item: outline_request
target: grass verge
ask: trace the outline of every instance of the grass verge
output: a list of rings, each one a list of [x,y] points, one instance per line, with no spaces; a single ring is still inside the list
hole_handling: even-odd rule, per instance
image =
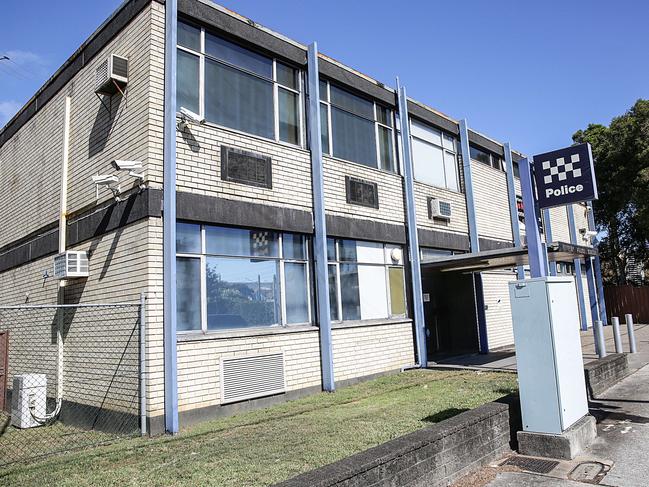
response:
[[[422,371],[417,370],[381,378],[342,389],[333,394],[322,393],[269,408],[211,421],[185,429],[176,437],[140,438],[51,458],[31,465],[15,465],[0,471],[0,484],[6,487],[16,485],[99,486],[130,485],[175,486],[260,486],[269,485],[332,462],[491,401],[516,390],[516,376],[512,374],[465,371]]]

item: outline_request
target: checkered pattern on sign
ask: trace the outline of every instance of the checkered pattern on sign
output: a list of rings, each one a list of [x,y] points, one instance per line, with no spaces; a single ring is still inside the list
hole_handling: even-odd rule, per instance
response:
[[[560,157],[554,160],[542,161],[542,168],[544,172],[544,180],[545,184],[550,184],[556,178],[557,181],[565,181],[570,176],[573,178],[577,178],[581,176],[582,172],[580,167],[578,167],[580,163],[580,158],[579,154],[573,154],[570,158],[570,162],[566,162],[564,157]]]

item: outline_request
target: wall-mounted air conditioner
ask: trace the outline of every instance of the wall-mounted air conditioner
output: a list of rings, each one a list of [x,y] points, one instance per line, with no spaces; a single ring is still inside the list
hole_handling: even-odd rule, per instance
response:
[[[120,56],[114,54],[110,54],[107,59],[102,62],[96,69],[95,92],[101,94],[112,95],[118,91],[123,92],[124,88],[128,82],[128,58]]]
[[[54,276],[58,279],[67,279],[83,277],[88,277],[89,273],[88,256],[86,251],[67,251],[54,256]]]
[[[428,202],[429,210],[429,218],[437,218],[441,219],[450,220],[452,215],[452,207],[451,202],[434,198],[429,198]]]

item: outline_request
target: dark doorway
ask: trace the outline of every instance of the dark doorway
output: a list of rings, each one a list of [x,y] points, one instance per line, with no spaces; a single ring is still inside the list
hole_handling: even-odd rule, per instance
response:
[[[426,325],[428,359],[434,361],[448,356],[479,352],[479,346],[473,273],[428,271],[424,268],[422,272],[422,282],[424,297],[424,310]]]

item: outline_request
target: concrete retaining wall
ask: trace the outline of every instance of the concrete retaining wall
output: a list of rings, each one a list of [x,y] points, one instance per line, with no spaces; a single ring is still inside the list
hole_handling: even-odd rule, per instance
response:
[[[627,356],[626,354],[611,354],[604,358],[590,362],[584,366],[587,390],[590,398],[596,398],[607,389],[614,385],[629,374]]]
[[[281,483],[276,487],[367,487],[383,485],[395,485],[412,487],[421,486],[429,487],[447,485],[459,478],[501,457],[511,450],[511,431],[519,428],[514,425],[516,414],[510,415],[510,409],[517,408],[517,402],[505,400],[485,404],[475,409],[461,413],[451,418],[380,445],[337,462],[303,474]]]

